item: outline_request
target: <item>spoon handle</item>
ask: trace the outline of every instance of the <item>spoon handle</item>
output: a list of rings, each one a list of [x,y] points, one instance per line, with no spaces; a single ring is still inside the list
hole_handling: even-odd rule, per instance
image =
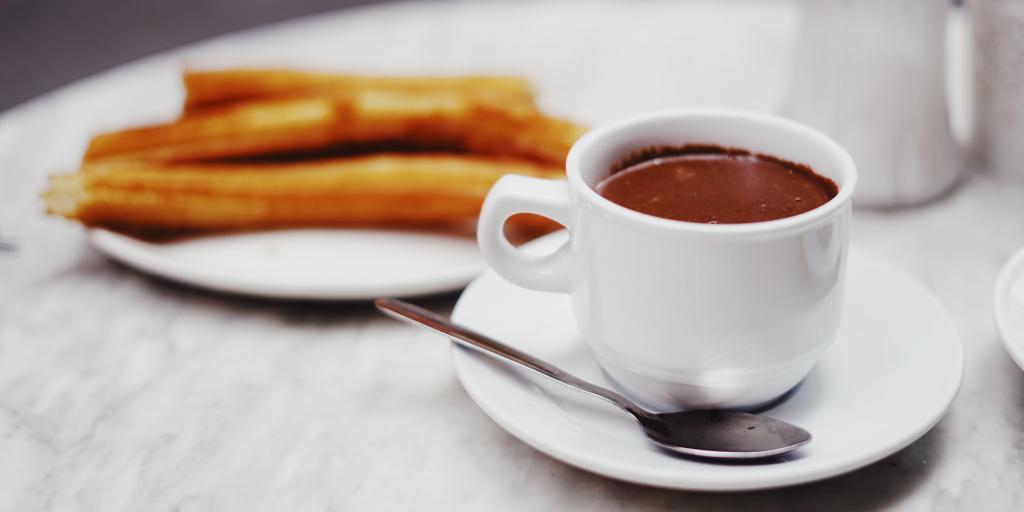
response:
[[[452,338],[459,343],[497,358],[513,362],[577,389],[607,400],[638,418],[650,415],[634,403],[621,395],[606,388],[589,383],[553,365],[479,333],[457,325],[445,318],[421,307],[396,299],[376,299],[375,304],[378,309],[392,317],[422,325]]]

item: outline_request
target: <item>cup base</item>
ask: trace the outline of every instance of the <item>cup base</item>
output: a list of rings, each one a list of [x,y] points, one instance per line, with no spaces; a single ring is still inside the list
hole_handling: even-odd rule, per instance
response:
[[[770,373],[722,375],[718,374],[712,379],[699,379],[687,382],[659,379],[639,374],[616,362],[599,359],[602,368],[609,377],[627,396],[650,410],[662,412],[671,412],[690,409],[724,409],[750,411],[762,408],[776,401],[799,384],[809,373],[816,361],[816,357],[785,365]]]

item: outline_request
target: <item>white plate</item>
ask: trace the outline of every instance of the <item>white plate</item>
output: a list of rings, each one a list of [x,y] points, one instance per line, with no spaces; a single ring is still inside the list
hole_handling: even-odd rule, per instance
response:
[[[283,299],[362,300],[385,296],[415,296],[457,290],[478,275],[483,266],[473,239],[439,234],[380,230],[336,229],[295,229],[197,237],[168,242],[148,242],[103,229],[93,229],[90,234],[91,241],[101,252],[139,270],[186,284],[224,292]]]
[[[518,438],[550,456],[583,469],[617,479],[661,487],[691,490],[752,490],[798,484],[830,477],[862,467],[897,451],[919,438],[938,422],[959,390],[963,367],[962,348],[954,326],[939,303],[925,289],[902,272],[854,250],[849,258],[847,307],[839,336],[813,371],[788,399],[766,413],[809,429],[815,441],[779,462],[758,464],[726,464],[697,461],[671,455],[648,444],[631,419],[605,403],[464,348],[454,350],[455,366],[460,380],[476,403],[496,422]],[[522,289],[488,271],[468,286],[453,312],[454,320],[548,360],[584,378],[612,387],[578,336],[567,296]],[[528,249],[544,252],[560,242],[564,234],[559,233],[531,243]]]
[[[1024,370],[1024,247],[1010,258],[1001,271],[995,288],[994,301],[995,320],[1006,350],[1020,367]]]

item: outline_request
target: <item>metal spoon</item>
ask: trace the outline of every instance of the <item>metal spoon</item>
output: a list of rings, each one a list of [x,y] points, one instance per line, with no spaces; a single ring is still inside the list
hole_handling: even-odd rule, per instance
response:
[[[810,433],[794,425],[765,416],[743,412],[700,410],[666,413],[649,412],[618,393],[582,380],[552,365],[469,329],[461,327],[434,313],[409,303],[394,299],[379,299],[374,302],[378,309],[392,317],[422,325],[452,338],[461,344],[495,357],[513,362],[577,389],[605,399],[633,416],[651,441],[667,450],[692,456],[717,459],[753,459],[769,457],[787,453],[811,441]]]

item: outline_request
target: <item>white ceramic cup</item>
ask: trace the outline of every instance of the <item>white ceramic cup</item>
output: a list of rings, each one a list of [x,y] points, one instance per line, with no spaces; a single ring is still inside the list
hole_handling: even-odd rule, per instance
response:
[[[813,129],[779,117],[736,111],[700,109],[660,112],[620,121],[589,132],[574,145],[567,158],[567,182],[510,175],[500,179],[488,194],[479,219],[478,242],[485,260],[501,276],[522,287],[570,294],[578,327],[606,373],[629,395],[651,407],[664,410],[687,408],[752,408],[774,400],[799,383],[834,338],[840,322],[852,194],[857,174],[852,158],[835,142]],[[838,194],[823,206],[796,216],[758,223],[713,225],[665,219],[633,211],[601,197],[594,189],[616,161],[633,151],[654,145],[710,144],[740,148],[807,165],[838,183]],[[522,254],[503,235],[504,222],[516,213],[534,213],[551,218],[568,228],[569,241],[551,254],[539,257]]]

